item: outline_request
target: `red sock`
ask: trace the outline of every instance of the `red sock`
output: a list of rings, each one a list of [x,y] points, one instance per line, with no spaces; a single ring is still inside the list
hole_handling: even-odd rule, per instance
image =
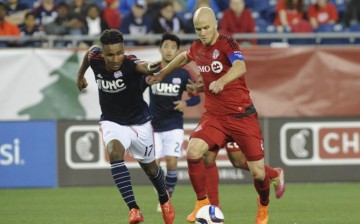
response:
[[[270,179],[271,180],[277,177],[278,177],[278,172],[276,170],[269,166],[265,164],[265,171],[267,175]],[[245,159],[245,163],[243,165],[242,163],[242,168],[240,169],[248,170],[249,172],[249,168],[247,163]]]
[[[205,167],[201,157],[200,159],[187,159],[188,167],[188,172],[192,186],[197,196],[197,199],[200,200],[206,198],[205,176]]]
[[[212,163],[205,165],[206,170],[205,174],[206,178],[206,188],[207,194],[211,204],[217,206],[219,206],[219,187],[218,189],[219,183],[219,176],[218,169],[215,162],[213,163]]]
[[[267,165],[265,165],[265,171],[269,179],[271,180],[277,177],[278,177],[278,172],[274,169],[271,167]]]
[[[258,193],[260,198],[260,202],[263,206],[267,206],[269,203],[270,180],[269,179],[267,175],[266,175],[264,180],[262,181],[260,181],[254,180],[254,185]]]

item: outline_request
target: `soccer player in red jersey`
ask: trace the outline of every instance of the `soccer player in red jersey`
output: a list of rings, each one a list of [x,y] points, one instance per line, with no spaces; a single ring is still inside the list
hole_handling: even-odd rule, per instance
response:
[[[204,106],[206,110],[202,118],[192,134],[188,145],[187,152],[188,173],[197,198],[194,211],[187,217],[187,222],[194,222],[197,211],[202,207],[211,203],[206,195],[205,167],[201,157],[209,150],[217,147],[221,147],[230,139],[236,142],[242,150],[248,162],[249,169],[254,181],[255,188],[258,193],[258,210],[256,218],[256,224],[268,224],[268,212],[270,180],[265,171],[264,160],[263,139],[255,108],[249,94],[249,90],[246,85],[244,75],[246,71],[245,63],[238,44],[231,38],[218,33],[217,28],[218,24],[212,8],[201,7],[194,14],[193,21],[196,33],[200,39],[193,42],[189,50],[180,54],[154,76],[148,76],[147,80],[149,84],[156,84],[176,68],[183,66],[193,60],[199,69],[204,85],[205,101]]]
[[[218,169],[216,163],[216,158],[220,148],[216,147],[209,150],[203,157],[205,165],[206,173],[205,171],[206,179],[206,189],[207,195],[211,204],[220,207],[219,192],[219,176]],[[229,142],[225,144],[225,149],[227,152],[228,157],[234,168],[238,168],[249,171],[249,167],[246,159],[244,155],[239,147],[236,142]],[[285,181],[284,170],[281,168],[273,168],[266,164],[265,165],[265,171],[272,183],[274,187],[275,193],[276,198],[281,198],[285,190]],[[196,83],[191,81],[187,86],[187,91],[189,95],[194,95],[204,91],[202,78],[199,76]]]

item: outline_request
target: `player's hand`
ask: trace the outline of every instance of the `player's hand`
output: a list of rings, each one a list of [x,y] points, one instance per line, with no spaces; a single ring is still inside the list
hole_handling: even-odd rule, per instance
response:
[[[183,112],[186,107],[187,106],[185,101],[181,101],[181,100],[179,101],[175,101],[173,102],[175,106],[174,110],[179,110],[177,111]]]
[[[148,72],[152,73],[160,66],[161,62],[162,61],[156,61],[158,62],[153,62],[148,64],[147,68]]]
[[[196,83],[192,80],[190,79],[189,78],[188,83],[186,86],[186,90],[189,95],[193,95],[197,92]]]
[[[157,73],[155,73],[151,75],[146,76],[146,80],[145,78],[147,84],[150,85],[152,85],[160,82],[163,78],[162,74],[161,76],[161,71]]]
[[[79,90],[81,91],[87,87],[88,85],[87,81],[85,77],[80,77],[82,78],[78,78],[77,81],[77,85]]]
[[[224,88],[224,83],[220,81],[222,80],[219,79],[218,80],[211,82],[209,86],[209,90],[213,93],[215,94],[219,94]]]

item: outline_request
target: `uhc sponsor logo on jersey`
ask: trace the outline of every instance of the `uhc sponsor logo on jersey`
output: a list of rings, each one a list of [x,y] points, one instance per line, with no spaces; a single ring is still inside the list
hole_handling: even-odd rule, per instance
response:
[[[159,84],[152,85],[151,88],[153,94],[156,95],[174,96],[176,96],[179,94],[180,86],[179,84],[167,83],[157,83]],[[180,81],[181,83],[181,80]]]
[[[106,80],[98,79],[97,81],[98,89],[103,91],[105,92],[112,93],[116,93],[125,90],[126,88],[125,84],[124,84],[122,79],[112,80]]]

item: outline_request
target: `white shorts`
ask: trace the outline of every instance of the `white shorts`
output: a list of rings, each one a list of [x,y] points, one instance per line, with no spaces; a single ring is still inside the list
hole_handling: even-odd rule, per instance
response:
[[[108,121],[101,121],[100,124],[103,139],[106,145],[113,140],[118,140],[124,146],[125,150],[130,152],[133,157],[142,163],[149,163],[155,160],[155,155],[153,129],[150,121],[144,124],[140,125],[130,125],[128,126],[120,125],[114,122]]]
[[[166,156],[172,156],[180,158],[182,155],[182,146],[184,139],[184,130],[182,129],[174,129],[176,130],[172,130],[163,132],[156,132],[154,133],[155,139],[155,143],[156,159],[158,159],[162,158]]]

